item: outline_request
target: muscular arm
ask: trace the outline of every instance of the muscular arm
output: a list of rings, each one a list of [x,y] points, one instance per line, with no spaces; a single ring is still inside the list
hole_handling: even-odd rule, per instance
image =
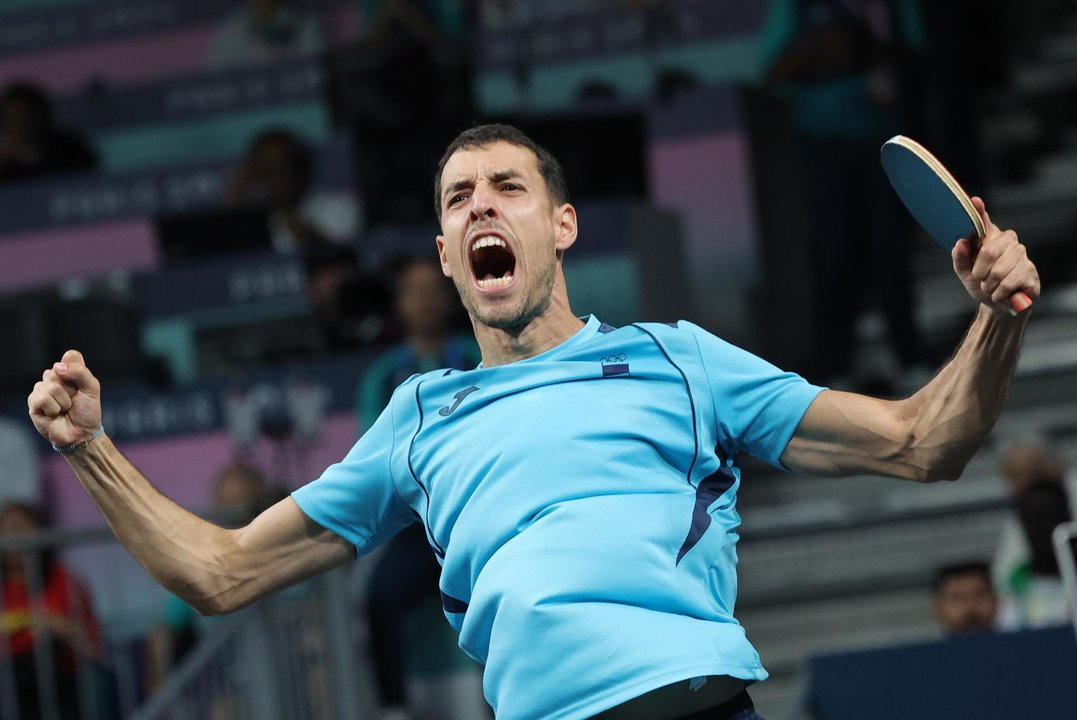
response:
[[[64,456],[122,544],[162,585],[204,614],[227,612],[243,606],[264,595],[354,557],[355,549],[349,542],[309,520],[291,498],[284,499],[261,514],[243,529],[225,529],[203,520],[166,498],[124,457],[105,434],[87,442],[101,422],[100,385],[85,366],[81,354],[70,350],[61,361],[45,372],[28,399],[29,413],[38,431],[58,447],[83,443]]]
[[[353,545],[307,518],[291,498],[279,501],[241,529],[225,529],[198,518],[159,493],[104,435],[66,458],[80,481],[100,509],[119,541],[161,584],[203,614],[227,612],[243,606],[269,593],[355,557]]]
[[[952,253],[954,271],[972,297],[981,303],[976,318],[953,358],[932,381],[906,400],[888,401],[846,393],[825,391],[810,406],[782,456],[782,462],[794,470],[810,474],[836,475],[870,473],[923,481],[957,478],[989,433],[1001,412],[1018,359],[1028,314],[1011,317],[1006,300],[1021,288],[1034,300],[1040,293],[1039,275],[1013,231],[1002,231],[992,224],[981,199],[972,198],[988,230],[978,251],[967,239],[957,242]]]
[[[1018,357],[1028,314],[1012,319],[983,306],[954,357],[931,382],[906,400],[888,401],[844,392],[824,391],[812,403],[782,456],[782,462],[794,471],[822,475],[870,473],[921,481],[956,479],[990,432],[1003,406]]]

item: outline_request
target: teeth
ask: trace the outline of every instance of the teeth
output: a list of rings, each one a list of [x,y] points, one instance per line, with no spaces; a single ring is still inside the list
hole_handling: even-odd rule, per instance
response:
[[[512,275],[507,275],[500,278],[492,278],[482,279],[477,281],[480,288],[489,289],[503,287],[507,286],[512,281],[513,277]]]
[[[479,249],[492,246],[506,247],[505,242],[496,236],[486,236],[476,240],[473,244],[471,248],[473,252]]]

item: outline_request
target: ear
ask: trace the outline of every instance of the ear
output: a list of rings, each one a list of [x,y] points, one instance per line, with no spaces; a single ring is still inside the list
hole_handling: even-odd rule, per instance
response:
[[[562,252],[573,245],[577,236],[577,216],[575,208],[570,204],[566,203],[554,210],[555,231],[556,235],[555,242],[555,248],[558,252]]]
[[[437,235],[435,240],[439,258],[441,264],[443,275],[450,278],[452,277],[451,269],[448,260],[445,248],[445,239],[443,235]]]

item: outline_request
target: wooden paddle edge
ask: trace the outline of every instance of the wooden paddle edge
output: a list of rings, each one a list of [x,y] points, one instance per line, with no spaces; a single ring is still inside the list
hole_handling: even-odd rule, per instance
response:
[[[983,238],[986,233],[982,218],[971,201],[970,197],[960,184],[936,156],[915,140],[902,135],[897,135],[887,141],[887,144],[895,144],[911,152],[924,162],[943,182],[955,197],[966,212],[975,227],[977,238],[968,238],[975,242]]]

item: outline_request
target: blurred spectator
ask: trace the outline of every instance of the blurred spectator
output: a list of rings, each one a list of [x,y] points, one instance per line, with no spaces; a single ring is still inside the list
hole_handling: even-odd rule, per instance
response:
[[[30,506],[38,506],[42,498],[40,478],[38,447],[34,437],[25,429],[25,422],[19,422],[0,416],[0,468],[3,468],[3,481],[0,485],[0,506],[10,502],[17,502]]]
[[[377,278],[364,273],[354,252],[348,248],[316,242],[304,254],[307,293],[315,318],[321,329],[326,349],[331,352],[355,350],[382,336],[389,305],[388,291]]]
[[[437,46],[444,38],[458,35],[463,31],[465,22],[464,3],[459,0],[359,0],[359,10],[364,26],[364,42],[376,47],[382,47],[397,40],[399,36],[418,41],[432,47]]]
[[[394,310],[403,332],[402,342],[386,351],[368,368],[361,381],[358,408],[361,429],[370,427],[386,405],[395,387],[413,374],[439,368],[472,369],[482,360],[473,339],[455,335],[454,318],[459,315],[459,301],[435,256],[399,260],[394,275],[396,280]],[[440,568],[428,543],[424,527],[413,523],[389,540],[376,563],[369,580],[367,609],[371,634],[371,651],[380,702],[385,710],[384,718],[410,719],[406,704],[402,623],[405,617],[426,601],[439,599]]]
[[[383,409],[396,386],[412,375],[440,368],[472,369],[482,360],[477,347],[470,335],[457,334],[461,312],[458,298],[451,283],[443,274],[435,256],[403,258],[395,261],[394,278],[393,321],[399,325],[402,341],[384,352],[369,366],[360,384],[358,411],[361,429],[370,427]]]
[[[315,56],[324,51],[326,42],[318,19],[309,13],[290,7],[288,0],[246,0],[246,7],[233,12],[220,28],[210,48],[207,64],[212,69],[271,63],[282,60]]]
[[[428,178],[438,159],[447,134],[465,123],[470,114],[469,74],[465,37],[468,4],[460,0],[360,0],[359,9],[362,24],[360,41],[342,60],[337,83],[341,93],[338,102],[347,122],[355,128],[357,162],[365,207],[364,216],[370,223],[427,221],[431,216],[425,186],[415,178]]]
[[[916,134],[910,130],[916,108],[918,52],[925,42],[923,24],[917,0],[771,0],[761,41],[765,80],[790,100],[810,229],[813,279],[816,285],[815,328],[819,351],[817,377],[836,386],[849,385],[855,325],[869,287],[886,318],[892,346],[903,369],[909,370],[922,360],[914,325],[909,252],[911,223],[879,168],[878,149],[882,141],[898,133]]]
[[[20,720],[36,720],[41,717],[46,702],[38,686],[35,658],[41,633],[51,653],[57,704],[60,718],[82,718],[79,699],[79,663],[86,661],[95,662],[101,657],[101,635],[94,613],[90,596],[79,581],[61,564],[52,548],[42,550],[5,552],[1,558],[3,599],[0,627],[5,637],[0,642],[0,652],[10,653],[15,677]],[[30,536],[47,528],[43,518],[32,506],[13,502],[0,510],[0,539]]]
[[[92,169],[97,166],[97,157],[87,144],[75,133],[59,128],[55,123],[51,102],[42,89],[28,83],[17,83],[6,88],[0,98],[0,182],[66,172]]]
[[[1028,562],[1014,569],[1003,591],[1003,603],[999,625],[1005,629],[1033,628],[1065,623],[1071,619],[1069,603],[1062,580],[1051,534],[1057,526],[1071,521],[1073,517],[1066,487],[1059,478],[1045,478],[1035,480],[1017,491],[1013,498],[1015,509],[1029,549]]]
[[[1048,451],[1042,440],[1024,440],[1010,447],[1004,454],[1001,464],[1001,472],[1006,481],[1015,509],[1015,516],[1007,520],[1003,528],[992,565],[992,573],[995,584],[1003,598],[1001,624],[1008,629],[1052,622],[1065,608],[1058,594],[1061,590],[1053,548],[1050,544],[1050,533],[1062,518],[1077,515],[1077,478],[1067,477],[1066,467],[1057,456]],[[1051,504],[1061,504],[1052,509]]]
[[[212,514],[214,521],[226,527],[242,527],[283,496],[267,483],[263,474],[256,466],[237,460],[223,467],[214,478],[212,489]],[[204,625],[214,621],[208,618],[201,620],[191,607],[174,595],[167,595],[164,621],[153,630],[147,639],[146,685],[148,694],[154,693],[161,685],[167,675],[191,649]]]
[[[934,614],[941,630],[947,635],[953,635],[993,630],[996,623],[998,607],[998,598],[991,580],[989,565],[985,562],[972,562],[941,567],[936,573],[934,580]]]
[[[358,203],[352,197],[341,194],[312,191],[313,167],[310,151],[299,138],[285,130],[273,129],[259,134],[250,144],[246,157],[235,171],[227,189],[224,200],[227,207],[266,206],[272,245],[278,252],[289,253],[318,242],[348,243],[354,240],[359,230]]]

